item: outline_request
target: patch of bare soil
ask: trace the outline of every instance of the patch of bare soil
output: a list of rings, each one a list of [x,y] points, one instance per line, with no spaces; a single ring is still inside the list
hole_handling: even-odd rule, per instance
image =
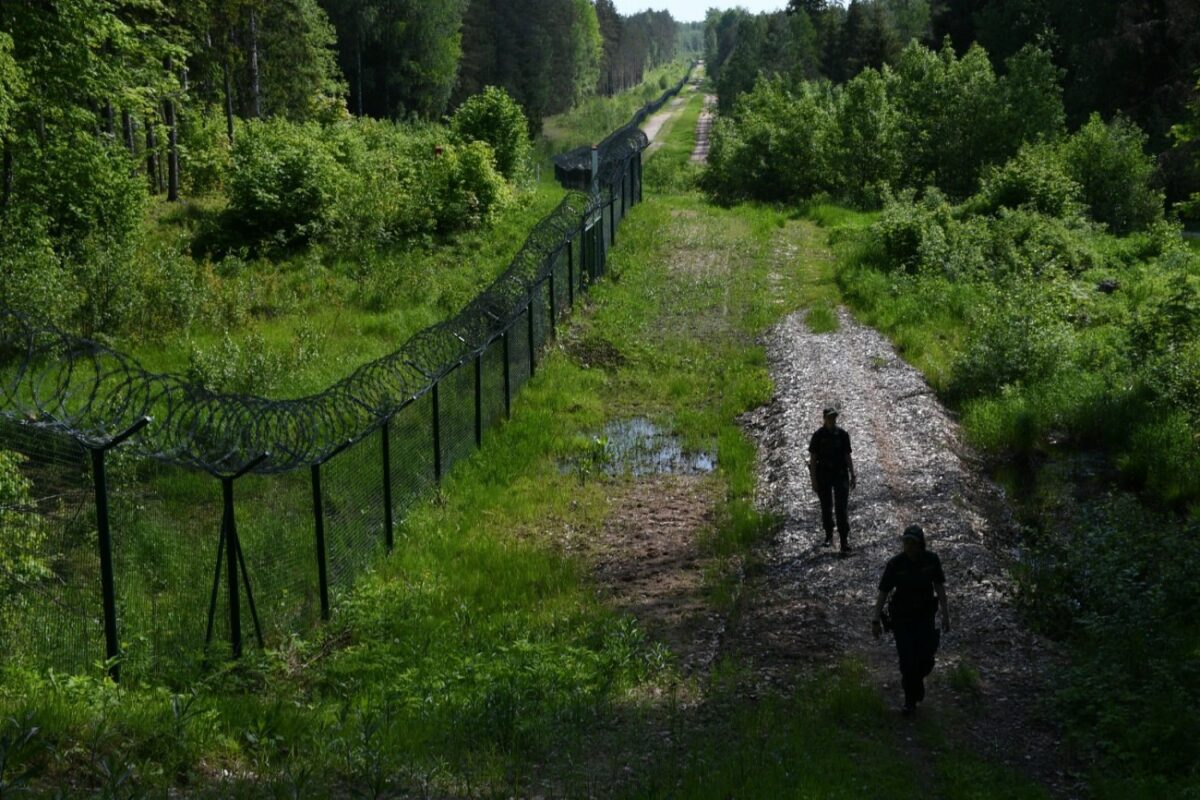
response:
[[[594,575],[602,592],[617,607],[635,616],[651,636],[667,645],[676,656],[685,675],[706,669],[714,657],[724,626],[724,616],[709,603],[705,580],[714,563],[702,553],[702,537],[714,526],[715,482],[699,475],[660,475],[629,482],[612,499],[613,509],[598,538],[590,544]]]
[[[662,144],[662,138],[660,134],[669,121],[680,112],[690,96],[692,89],[688,86],[683,92],[668,102],[665,108],[646,119],[642,129],[650,142],[645,154],[647,157],[658,149]]]
[[[717,96],[710,94],[706,94],[704,100],[704,108],[699,117],[696,134],[696,145],[689,159],[693,163],[706,163],[710,146],[710,135],[715,115],[714,107],[717,101]]]
[[[777,393],[770,404],[746,416],[744,423],[759,444],[760,503],[783,518],[782,530],[757,553],[722,648],[750,663],[761,686],[787,687],[813,669],[826,669],[844,655],[863,659],[898,706],[902,698],[894,646],[889,636],[876,642],[869,630],[877,584],[886,560],[900,550],[900,533],[909,523],[921,524],[946,569],[953,630],[945,635],[922,714],[943,720],[959,744],[1029,775],[1062,796],[1074,795],[1057,734],[1042,711],[1050,668],[1058,657],[1051,645],[1022,627],[1012,605],[1013,587],[1006,568],[1013,558],[1017,531],[999,490],[982,475],[951,417],[919,373],[899,358],[888,341],[841,310],[839,331],[814,335],[805,326],[802,313],[790,315],[769,336],[766,346]],[[842,408],[840,423],[851,435],[859,484],[850,501],[852,554],[844,558],[824,546],[819,505],[810,487],[805,466],[808,439],[821,422],[820,408],[833,401]]]

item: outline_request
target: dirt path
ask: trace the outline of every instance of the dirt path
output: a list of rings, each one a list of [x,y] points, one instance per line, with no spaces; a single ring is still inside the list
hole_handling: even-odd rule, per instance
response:
[[[894,647],[889,638],[876,642],[868,627],[878,579],[886,559],[899,550],[899,533],[908,523],[921,523],[946,569],[954,629],[945,637],[922,715],[941,720],[962,745],[1032,776],[1065,797],[1074,794],[1062,772],[1057,735],[1038,710],[1048,691],[1045,677],[1054,657],[1048,645],[1020,627],[1011,605],[1012,587],[1006,576],[1005,558],[1012,553],[1015,531],[998,490],[980,475],[953,422],[918,372],[900,359],[885,338],[841,310],[839,331],[811,334],[801,314],[793,314],[774,330],[765,344],[777,392],[771,404],[750,414],[744,423],[759,443],[760,502],[782,516],[782,531],[757,554],[757,567],[748,577],[739,614],[724,643],[728,651],[750,661],[763,683],[787,687],[810,668],[828,669],[844,656],[862,659],[898,706],[901,699]],[[820,408],[830,401],[842,406],[841,425],[851,433],[859,488],[851,495],[852,554],[845,559],[823,546],[819,506],[809,484],[804,463],[808,438],[820,423]]]
[[[691,85],[684,87],[678,95],[670,100],[665,107],[655,114],[646,119],[641,129],[648,137],[650,144],[646,150],[647,157],[661,147],[663,138],[660,134],[665,133],[664,128],[669,129],[668,123],[680,114],[691,95]]]
[[[717,100],[716,95],[706,94],[704,100],[704,108],[699,118],[696,133],[696,146],[689,160],[693,163],[706,163],[710,145],[710,134],[715,114],[714,108]]]

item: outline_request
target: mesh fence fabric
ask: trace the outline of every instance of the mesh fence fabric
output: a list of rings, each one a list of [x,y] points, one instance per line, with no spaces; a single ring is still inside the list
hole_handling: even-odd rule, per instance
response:
[[[506,271],[456,316],[417,334],[396,352],[362,367],[317,396],[285,401],[209,393],[176,375],[150,373],[127,355],[0,307],[0,458],[16,482],[0,499],[0,660],[81,672],[103,661],[106,650],[93,452],[104,451],[117,627],[123,672],[183,686],[198,664],[225,657],[233,651],[230,604],[237,599],[241,643],[277,646],[322,617],[321,563],[333,604],[394,537],[402,545],[399,521],[431,495],[439,476],[477,449],[477,424],[484,433],[502,419],[574,298],[601,275],[609,237],[621,213],[621,186],[636,181],[645,136],[628,132],[612,141],[603,172],[608,182],[586,194],[570,192],[551,215],[539,222]],[[224,485],[231,489],[236,538],[227,535]],[[152,422],[119,446],[111,445],[148,417]],[[314,496],[314,469],[321,490]]]

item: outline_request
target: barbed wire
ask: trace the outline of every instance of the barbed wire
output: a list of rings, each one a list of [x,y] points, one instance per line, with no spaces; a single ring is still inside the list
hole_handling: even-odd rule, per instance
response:
[[[657,98],[639,109],[627,123],[610,134],[596,146],[603,174],[604,166],[621,162],[631,150],[642,151],[649,145],[648,137],[639,129],[645,119],[659,110],[686,85],[695,67],[694,61],[681,80]],[[584,145],[552,157],[558,173],[589,172],[592,164],[592,145]]]
[[[94,340],[78,337],[8,308],[0,308],[0,414],[23,424],[60,431],[91,447],[100,447],[147,416],[154,421],[133,441],[130,448],[141,455],[218,474],[233,474],[265,452],[272,456],[253,470],[259,473],[284,472],[321,462],[339,449],[369,434],[404,405],[424,395],[438,379],[482,349],[511,325],[549,274],[559,251],[573,241],[585,219],[596,212],[605,200],[603,192],[591,195],[571,191],[550,214],[537,224],[505,272],[454,317],[414,334],[400,349],[363,366],[319,394],[292,400],[273,400],[252,395],[213,393],[179,375],[150,372],[133,358]]]
[[[0,307],[0,416],[19,423],[65,433],[87,447],[101,448],[145,418],[153,420],[128,446],[135,454],[220,475],[235,475],[266,453],[271,455],[251,470],[258,474],[281,473],[320,463],[375,430],[404,406],[422,397],[439,379],[482,350],[511,326],[550,275],[559,254],[614,197],[614,185],[649,142],[638,126],[683,87],[691,73],[691,67],[682,81],[636,113],[630,122],[607,137],[599,148],[600,168],[588,192],[572,191],[534,228],[506,270],[454,317],[418,332],[396,351],[364,365],[317,395],[280,401],[251,395],[212,392],[180,375],[147,371],[135,358],[94,340],[76,336],[13,309]],[[591,171],[590,146],[554,158],[555,163],[573,163],[583,155]]]

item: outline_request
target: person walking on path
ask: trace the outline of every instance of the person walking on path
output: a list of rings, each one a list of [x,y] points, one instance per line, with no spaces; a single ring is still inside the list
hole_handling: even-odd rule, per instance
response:
[[[880,580],[872,624],[873,635],[879,639],[884,629],[883,609],[887,602],[888,621],[895,639],[905,698],[903,709],[905,715],[912,714],[925,695],[924,679],[932,672],[941,634],[950,632],[949,608],[945,587],[945,577],[938,555],[926,549],[923,529],[918,525],[911,525],[902,533],[903,552],[889,559]],[[934,620],[939,608],[941,613],[941,630],[935,627]]]
[[[841,553],[846,555],[850,550],[849,542],[848,498],[850,490],[856,486],[856,477],[849,434],[837,425],[838,409],[831,405],[825,407],[823,413],[823,425],[812,435],[809,446],[810,459],[808,465],[814,491],[820,500],[823,526],[826,536],[824,546],[832,546],[835,513]]]

